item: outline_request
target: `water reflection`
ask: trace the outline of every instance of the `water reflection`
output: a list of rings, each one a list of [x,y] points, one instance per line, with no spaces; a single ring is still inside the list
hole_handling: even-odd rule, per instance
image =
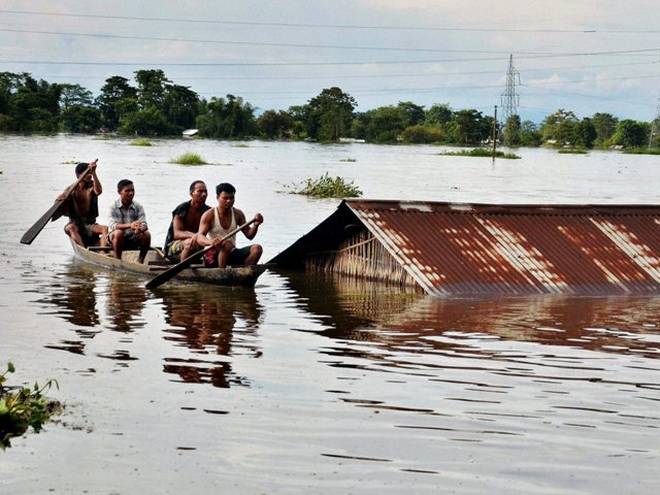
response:
[[[185,352],[178,356],[165,358],[164,372],[178,375],[186,383],[210,383],[215,386],[225,388],[237,385],[248,386],[249,382],[247,378],[236,373],[233,369],[231,358],[241,355],[259,357],[261,353],[258,341],[257,330],[263,312],[253,289],[231,289],[206,286],[178,284],[175,288],[162,288],[157,295],[162,298],[167,325],[165,339],[191,352]]]
[[[613,353],[628,353],[651,358],[660,358],[657,335],[660,324],[660,297],[622,297],[584,298],[560,296],[549,296],[522,298],[444,299],[421,296],[378,284],[335,276],[317,277],[306,277],[300,274],[287,274],[289,283],[306,309],[330,326],[319,333],[334,339],[344,339],[356,341],[376,341],[393,349],[403,346],[410,352],[420,351],[428,352],[429,348],[446,349],[451,347],[442,337],[465,340],[470,338],[533,342],[556,346],[567,346]]]

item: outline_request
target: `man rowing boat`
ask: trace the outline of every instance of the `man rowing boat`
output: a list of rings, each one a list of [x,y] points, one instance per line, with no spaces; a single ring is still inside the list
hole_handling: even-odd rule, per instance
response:
[[[229,265],[256,265],[264,251],[259,244],[254,244],[241,248],[236,248],[236,235],[222,241],[220,240],[230,232],[246,222],[244,213],[234,206],[236,188],[227,182],[216,185],[217,207],[208,210],[201,217],[197,240],[198,246],[215,246],[204,254],[204,264],[208,267],[218,267],[223,268]],[[259,226],[263,221],[263,215],[256,213],[252,224],[243,228],[242,231],[246,238],[251,240],[256,236]]]
[[[77,163],[75,170],[76,178],[84,176],[70,195],[64,204],[63,209],[64,214],[69,217],[69,221],[64,228],[65,233],[77,244],[81,246],[88,246],[95,243],[98,237],[100,247],[105,248],[108,243],[107,236],[109,227],[97,223],[98,211],[98,198],[103,192],[102,186],[96,174],[97,160],[89,163]],[[59,195],[58,199],[65,198],[66,191]]]

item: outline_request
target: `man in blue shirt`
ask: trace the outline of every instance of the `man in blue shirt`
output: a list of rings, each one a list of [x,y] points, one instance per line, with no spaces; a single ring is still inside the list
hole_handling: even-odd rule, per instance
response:
[[[117,189],[120,197],[111,207],[110,215],[111,219],[109,227],[114,256],[121,260],[123,249],[140,249],[138,261],[142,264],[150,247],[151,238],[146,219],[144,208],[138,203],[133,200],[135,191],[133,182],[127,179],[123,179],[118,182]]]

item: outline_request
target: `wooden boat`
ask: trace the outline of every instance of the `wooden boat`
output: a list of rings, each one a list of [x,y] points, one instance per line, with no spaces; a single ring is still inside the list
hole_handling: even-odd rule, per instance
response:
[[[121,260],[108,255],[99,253],[97,247],[83,247],[71,241],[75,256],[85,262],[115,270],[143,275],[150,278],[175,265],[166,258],[161,250],[156,248],[151,248],[148,253],[143,264],[138,262],[139,251],[135,250],[123,251]],[[201,263],[193,265],[176,275],[175,279],[225,286],[238,286],[253,287],[261,274],[267,269],[268,265],[263,264],[250,266],[219,268],[206,268]]]

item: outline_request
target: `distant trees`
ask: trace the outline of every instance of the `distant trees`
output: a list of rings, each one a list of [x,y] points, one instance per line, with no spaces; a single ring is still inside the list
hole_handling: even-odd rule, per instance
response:
[[[175,135],[188,128],[197,127],[201,136],[222,139],[239,139],[259,136],[269,139],[306,139],[324,142],[336,142],[342,137],[352,137],[376,143],[439,143],[474,146],[489,141],[494,120],[475,109],[454,110],[446,103],[434,103],[428,109],[411,101],[404,101],[356,113],[357,103],[354,97],[335,86],[324,89],[305,104],[292,106],[285,110],[265,110],[259,114],[255,107],[238,96],[213,97],[207,101],[189,88],[171,82],[161,69],[135,70],[133,81],[121,76],[110,76],[105,82],[96,98],[85,88],[77,84],[51,84],[43,80],[37,80],[27,73],[0,72],[0,132],[58,132],[91,133],[103,128],[108,131],[134,135]],[[560,109],[544,118],[540,126],[514,115],[504,123],[503,141],[506,146],[539,146],[543,144],[558,146],[591,147],[637,147],[649,144],[652,124],[628,119],[620,121],[612,114],[599,112],[590,117],[578,118],[572,110]],[[660,122],[656,123],[652,145],[660,146]]]

